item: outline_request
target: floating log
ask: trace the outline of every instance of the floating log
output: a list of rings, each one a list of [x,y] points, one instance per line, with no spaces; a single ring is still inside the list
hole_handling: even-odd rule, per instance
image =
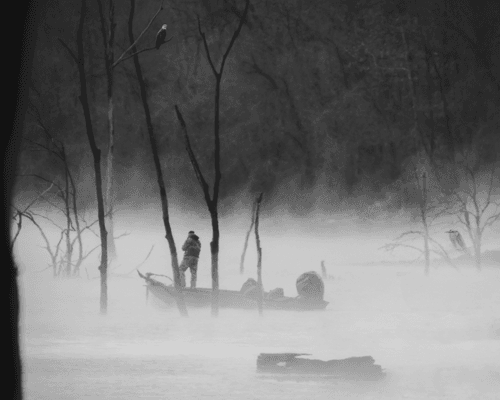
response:
[[[380,365],[376,365],[372,356],[354,357],[345,359],[324,361],[314,359],[300,358],[298,357],[309,355],[304,353],[261,353],[257,359],[257,371],[263,373],[286,374],[303,375],[301,374],[325,376],[347,379],[353,379],[372,380],[382,378],[385,374]]]

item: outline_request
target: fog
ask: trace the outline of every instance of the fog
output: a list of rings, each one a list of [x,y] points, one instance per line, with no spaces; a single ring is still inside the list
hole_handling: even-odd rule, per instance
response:
[[[157,307],[151,299],[146,303],[144,283],[134,270],[171,275],[168,250],[159,210],[152,208],[128,210],[122,206],[117,212],[115,234],[129,233],[117,240],[118,259],[110,265],[108,316],[99,315],[99,296],[98,253],[91,256],[77,279],[54,279],[39,234],[26,221],[13,252],[20,267],[19,281],[21,294],[20,337],[25,398],[32,399],[103,398],[108,399],[153,399],[234,398],[243,399],[491,399],[498,398],[500,385],[500,266],[486,265],[478,273],[473,265],[461,264],[455,269],[447,265],[434,263],[427,278],[420,262],[403,262],[416,258],[414,253],[386,253],[379,248],[411,226],[410,216],[394,215],[368,223],[354,215],[315,215],[299,218],[276,213],[274,217],[263,216],[260,226],[261,244],[263,251],[263,282],[266,290],[282,286],[286,296],[297,296],[295,282],[300,273],[319,269],[322,259],[333,279],[325,281],[325,300],[330,302],[326,310],[303,312],[266,310],[261,318],[256,310],[221,310],[218,319],[211,318],[209,309],[189,309],[189,318],[182,318],[176,308]],[[263,352],[303,352],[324,360],[369,355],[387,372],[387,378],[376,382],[354,382],[329,380],[287,381],[256,374],[256,357]],[[255,238],[251,235],[243,276],[238,271],[245,236],[250,220],[248,208],[221,221],[220,288],[238,290],[248,277],[256,277]],[[210,287],[210,220],[195,214],[173,210],[171,221],[178,251],[188,231],[194,229],[201,239],[202,247],[198,270],[198,287]],[[498,250],[497,229],[485,238],[485,250]],[[96,236],[86,245],[90,248],[99,242]],[[46,226],[53,240],[58,236]],[[446,234],[437,237],[445,244]]]

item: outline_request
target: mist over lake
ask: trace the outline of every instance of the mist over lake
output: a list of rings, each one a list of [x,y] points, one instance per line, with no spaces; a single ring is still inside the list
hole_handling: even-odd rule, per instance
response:
[[[390,260],[385,253],[379,254],[354,229],[342,239],[338,234],[318,234],[318,226],[308,230],[283,221],[284,232],[264,220],[261,228],[263,255],[263,282],[266,290],[282,286],[287,296],[297,296],[295,281],[300,273],[311,270],[320,271],[320,261],[324,260],[332,280],[325,280],[325,300],[330,302],[326,310],[309,312],[266,310],[261,318],[255,310],[222,309],[218,318],[211,318],[209,308],[189,308],[189,318],[182,318],[176,308],[161,307],[150,298],[146,304],[144,283],[133,269],[142,262],[153,244],[155,249],[139,270],[172,276],[160,223],[151,210],[138,213],[121,213],[116,230],[131,233],[117,240],[119,258],[110,267],[108,316],[101,316],[98,311],[99,283],[97,267],[88,261],[80,279],[54,279],[45,267],[46,256],[34,231],[27,231],[14,252],[21,266],[21,346],[24,369],[23,383],[26,399],[104,398],[114,399],[207,398],[276,399],[328,398],[379,399],[467,399],[472,398],[495,399],[500,389],[499,335],[500,301],[500,268],[486,265],[480,274],[470,265],[456,269],[442,265],[432,269],[429,277],[424,276],[422,264],[370,263],[369,252]],[[323,360],[370,355],[388,372],[386,378],[376,382],[354,382],[330,380],[291,382],[256,373],[256,357],[263,352],[301,352]],[[238,271],[246,227],[241,220],[225,221],[226,231],[221,242],[221,288],[238,290],[246,279],[256,275],[255,242],[250,242],[243,276]],[[172,224],[182,227],[176,235],[181,242],[187,229],[195,229],[201,237],[202,249],[198,273],[198,287],[210,287],[210,258],[208,250],[209,222],[176,214]],[[383,242],[386,235],[378,231],[376,242]]]

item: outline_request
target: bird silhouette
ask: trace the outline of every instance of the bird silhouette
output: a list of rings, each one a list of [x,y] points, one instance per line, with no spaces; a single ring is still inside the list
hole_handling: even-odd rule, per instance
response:
[[[165,41],[167,30],[167,24],[163,24],[161,28],[158,32],[156,36],[156,42],[155,47],[156,45],[156,49],[159,49],[162,44],[166,42]]]
[[[463,239],[459,231],[454,230],[450,230],[445,233],[448,233],[449,235],[450,240],[455,249],[460,250],[467,252],[467,248]]]

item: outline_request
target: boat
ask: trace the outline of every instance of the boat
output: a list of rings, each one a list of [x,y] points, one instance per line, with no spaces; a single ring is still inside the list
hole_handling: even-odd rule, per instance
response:
[[[180,292],[183,295],[185,303],[188,307],[211,307],[212,288],[197,288],[193,289],[189,288],[176,289],[173,283],[167,284],[156,278],[161,276],[170,278],[164,275],[149,273],[142,274],[141,272],[137,271],[139,275],[146,282],[147,297],[151,296],[157,300],[160,304],[170,306],[175,306]],[[268,309],[308,311],[311,310],[324,310],[329,303],[318,296],[314,297],[300,295],[296,297],[276,296],[272,291],[263,293],[263,308]],[[257,309],[258,305],[258,301],[255,290],[248,290],[248,286],[246,282],[240,291],[232,290],[225,290],[219,289],[219,308],[246,309]],[[248,282],[253,280],[249,278]]]
[[[311,354],[299,353],[261,353],[257,359],[257,371],[261,376],[275,379],[286,380],[334,379],[353,380],[365,380],[369,381],[382,379],[386,374],[380,365],[375,364],[375,360],[370,356],[353,357],[337,360],[330,360],[326,361],[315,359],[301,358],[307,356]]]

